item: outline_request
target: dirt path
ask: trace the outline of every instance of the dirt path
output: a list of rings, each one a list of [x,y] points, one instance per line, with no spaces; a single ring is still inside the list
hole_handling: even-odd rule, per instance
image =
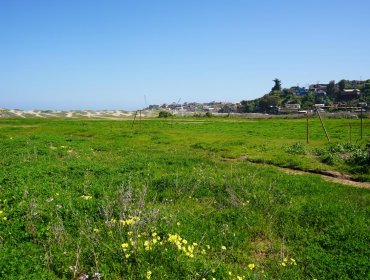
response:
[[[348,178],[346,175],[342,176],[344,175],[339,173],[341,177],[336,177],[334,171],[332,175],[327,175],[321,174],[317,172],[301,171],[288,168],[277,167],[283,172],[289,174],[299,175],[316,174],[320,175],[321,177],[322,178],[326,181],[343,184],[343,185],[347,185],[355,187],[364,188],[370,189],[370,183],[364,182],[358,182]]]
[[[283,172],[287,174],[298,175],[302,175],[315,174],[320,175],[323,180],[330,182],[339,183],[345,185],[361,188],[365,188],[370,189],[370,183],[364,182],[358,182],[352,179],[350,175],[340,173],[336,171],[320,170],[303,170],[286,167],[282,167],[271,163],[250,159],[245,156],[240,157],[231,159],[229,158],[222,158],[223,161],[247,161],[251,163],[257,164],[261,164],[275,166]]]

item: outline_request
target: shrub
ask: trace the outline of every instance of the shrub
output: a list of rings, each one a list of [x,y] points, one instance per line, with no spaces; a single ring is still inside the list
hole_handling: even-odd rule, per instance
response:
[[[161,118],[167,118],[172,116],[172,114],[170,112],[166,111],[160,111],[158,117]]]
[[[305,155],[306,153],[305,148],[303,144],[298,142],[299,143],[296,143],[292,145],[287,148],[287,152],[290,154]]]

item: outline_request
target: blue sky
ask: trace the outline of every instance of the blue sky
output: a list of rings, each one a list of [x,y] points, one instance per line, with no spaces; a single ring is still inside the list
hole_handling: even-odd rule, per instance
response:
[[[229,101],[233,102],[260,97],[271,89],[274,78],[280,78],[284,87],[343,79],[370,79],[370,1],[364,0],[340,1],[288,1],[194,0],[131,0],[111,1],[55,0],[51,1],[27,0],[0,0],[0,108],[39,109],[137,109],[145,106],[145,95],[148,104],[172,103],[181,98],[181,102]]]

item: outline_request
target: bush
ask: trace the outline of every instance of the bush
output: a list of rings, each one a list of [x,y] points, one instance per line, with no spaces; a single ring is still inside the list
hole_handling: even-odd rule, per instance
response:
[[[351,157],[348,159],[348,163],[354,166],[357,166],[357,169],[365,171],[365,170],[369,170],[370,166],[370,152],[369,145],[368,143],[364,149],[362,149],[360,148],[355,150]]]
[[[339,143],[337,144],[331,145],[328,149],[329,152],[334,153],[340,153],[351,152],[355,151],[356,147],[357,146],[351,143]]]
[[[298,142],[299,143],[296,143],[292,145],[287,148],[287,153],[291,154],[304,155],[306,154],[305,148],[303,144]]]
[[[167,118],[172,116],[172,114],[170,112],[166,111],[160,111],[158,117],[161,118]]]

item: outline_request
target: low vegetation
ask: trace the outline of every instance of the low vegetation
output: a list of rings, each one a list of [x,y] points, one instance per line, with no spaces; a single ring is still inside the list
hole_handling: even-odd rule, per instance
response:
[[[172,116],[172,114],[170,112],[166,111],[160,111],[158,115],[159,118],[167,118]]]
[[[159,118],[139,122],[75,119],[2,119],[0,123],[0,279],[365,279],[369,277],[370,233],[369,217],[370,193],[368,189],[359,189],[324,181],[317,175],[288,175],[272,165],[256,165],[250,160],[303,169],[337,170],[369,182],[369,137],[359,138],[358,120],[352,120],[352,140],[350,144],[345,120],[325,120],[333,143],[327,144],[319,123],[315,118],[310,121],[310,144],[305,143],[305,120],[289,119],[251,120],[213,117],[168,120]],[[370,128],[365,121],[365,132]]]

